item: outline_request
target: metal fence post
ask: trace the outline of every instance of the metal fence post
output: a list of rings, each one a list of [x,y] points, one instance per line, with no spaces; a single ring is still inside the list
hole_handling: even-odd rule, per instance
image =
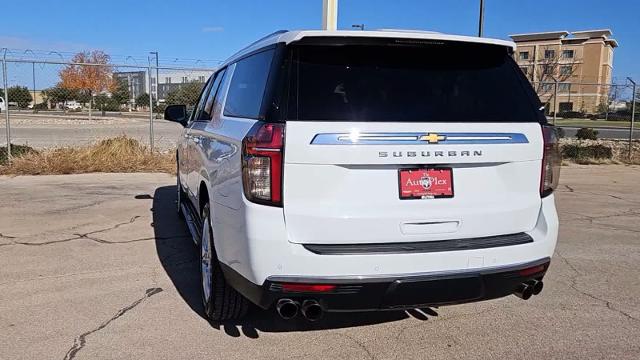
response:
[[[153,117],[153,98],[151,90],[152,84],[151,77],[152,73],[152,69],[150,64],[148,70],[148,86],[149,92],[148,90],[149,98],[149,118],[150,124],[149,122],[150,138],[150,149],[153,153],[154,145],[154,140]]]
[[[555,127],[556,123],[558,108],[557,104],[558,100],[558,81],[556,78],[554,85],[554,99],[553,124]]]
[[[626,78],[632,83],[632,102],[631,117],[629,133],[629,161],[630,163],[632,159],[633,145],[633,141],[634,123],[635,119],[636,99],[637,94],[636,93],[636,84],[630,77]]]
[[[8,85],[7,87],[8,78],[6,62],[6,54],[7,50],[5,47],[2,61],[3,75],[4,99],[5,108],[6,134],[6,139],[7,143],[6,147],[7,151],[7,161],[11,162],[12,158],[11,147],[10,120],[9,111],[9,106]]]

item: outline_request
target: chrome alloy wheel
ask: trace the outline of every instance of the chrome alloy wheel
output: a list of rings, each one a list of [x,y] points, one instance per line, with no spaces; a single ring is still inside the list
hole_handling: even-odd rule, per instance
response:
[[[203,299],[205,306],[208,304],[211,296],[212,268],[212,253],[210,237],[210,227],[208,223],[208,217],[204,222],[202,233],[201,246],[201,275],[203,295]]]

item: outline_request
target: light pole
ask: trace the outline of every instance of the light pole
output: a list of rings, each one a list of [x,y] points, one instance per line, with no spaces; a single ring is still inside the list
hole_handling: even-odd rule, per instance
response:
[[[481,37],[483,36],[483,32],[484,14],[484,0],[480,0],[480,4],[479,21],[478,36]]]
[[[631,162],[632,156],[634,124],[635,119],[636,101],[636,83],[629,77],[626,78],[631,82],[632,86],[632,102],[631,117],[629,133],[629,162]]]
[[[10,119],[9,114],[9,107],[8,84],[7,86],[8,79],[6,59],[7,48],[3,48],[2,66],[3,70],[3,83],[4,93],[5,115],[5,120],[6,124],[5,128],[7,145],[6,144],[7,154],[7,161],[11,162],[12,159],[11,146]]]
[[[159,91],[158,87],[159,75],[159,69],[158,71],[159,63],[159,56],[157,51],[153,51],[155,52],[150,52],[150,54],[154,54],[155,58],[156,66],[155,88],[156,106],[160,105],[159,104],[159,100],[158,95]],[[150,95],[151,93],[151,88],[150,90]]]

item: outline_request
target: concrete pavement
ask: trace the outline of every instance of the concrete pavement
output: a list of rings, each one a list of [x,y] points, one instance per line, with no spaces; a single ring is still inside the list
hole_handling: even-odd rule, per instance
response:
[[[557,192],[561,221],[560,241],[541,295],[525,302],[513,296],[487,302],[404,312],[329,315],[317,323],[281,320],[272,312],[251,311],[245,321],[214,326],[204,319],[200,302],[197,254],[184,225],[174,213],[175,178],[162,174],[95,174],[63,176],[0,178],[0,359],[187,359],[196,358],[227,359],[342,358],[365,359],[531,359],[640,358],[640,193],[638,185],[640,167],[610,166],[571,166],[562,168],[561,185]]]

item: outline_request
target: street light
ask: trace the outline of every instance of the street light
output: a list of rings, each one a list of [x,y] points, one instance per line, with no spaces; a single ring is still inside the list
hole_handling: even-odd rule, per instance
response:
[[[353,26],[352,24],[352,28],[356,28],[356,29],[358,28],[363,31],[365,30],[365,24],[354,24]]]
[[[484,14],[484,0],[480,0],[480,6],[479,21],[478,36],[481,37],[483,36],[483,32]]]

